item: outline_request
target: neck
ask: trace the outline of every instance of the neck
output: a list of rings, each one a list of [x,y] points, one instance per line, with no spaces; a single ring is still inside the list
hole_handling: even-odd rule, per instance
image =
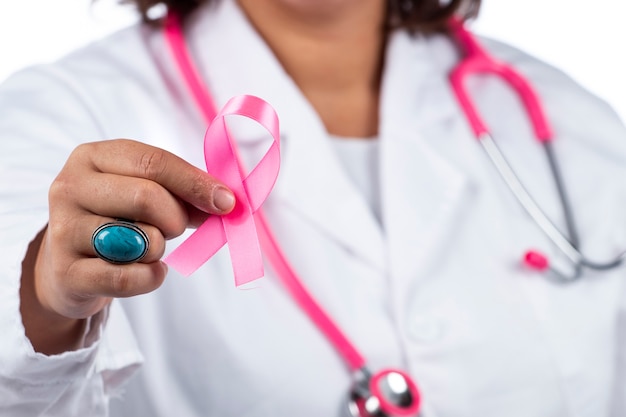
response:
[[[328,132],[336,136],[369,137],[377,135],[380,77],[385,37],[383,29],[386,2],[378,0],[365,0],[336,2],[322,1],[297,8],[287,6],[288,1],[264,0],[238,0],[250,20],[271,48],[283,66],[315,109],[325,125]]]

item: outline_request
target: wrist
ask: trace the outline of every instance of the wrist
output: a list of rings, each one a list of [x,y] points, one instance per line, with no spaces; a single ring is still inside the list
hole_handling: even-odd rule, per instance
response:
[[[37,260],[45,233],[44,228],[30,244],[26,255],[22,263],[22,273],[20,291],[20,311],[26,336],[30,341],[35,351],[49,355],[56,354],[80,348],[87,320],[66,317],[47,307],[38,294],[35,276]]]

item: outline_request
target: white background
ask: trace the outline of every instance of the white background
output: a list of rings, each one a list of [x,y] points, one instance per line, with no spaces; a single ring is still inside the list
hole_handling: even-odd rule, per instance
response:
[[[509,42],[561,68],[589,89],[608,101],[621,114],[622,120],[626,120],[626,38],[626,0],[484,0],[481,15],[473,27],[477,32]],[[92,4],[92,0],[0,0],[0,81],[23,66],[52,60],[90,41],[136,21],[134,11],[129,6],[118,6],[115,0],[99,0]]]

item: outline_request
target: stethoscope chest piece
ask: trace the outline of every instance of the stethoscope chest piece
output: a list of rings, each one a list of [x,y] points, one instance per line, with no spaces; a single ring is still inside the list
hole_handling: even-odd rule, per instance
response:
[[[386,369],[372,375],[365,369],[361,369],[355,375],[355,382],[348,400],[348,416],[355,417],[414,417],[418,415],[421,400],[419,391],[416,385],[409,375],[402,371],[394,369]]]

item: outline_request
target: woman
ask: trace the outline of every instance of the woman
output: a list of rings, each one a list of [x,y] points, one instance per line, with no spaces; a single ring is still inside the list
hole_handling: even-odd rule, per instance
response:
[[[285,254],[307,287],[365,355],[371,368],[399,367],[413,376],[422,390],[422,416],[623,416],[624,389],[620,339],[624,334],[624,267],[601,273],[587,271],[577,282],[559,286],[535,272],[515,266],[527,247],[538,247],[558,261],[558,253],[521,210],[476,145],[446,79],[460,55],[443,29],[451,13],[475,14],[479,2],[466,2],[355,0],[225,0],[202,3],[170,0],[170,8],[185,19],[185,34],[198,69],[218,107],[238,94],[255,94],[275,106],[281,120],[282,164],[279,180],[263,208]],[[260,289],[245,291],[234,288],[228,251],[221,251],[188,279],[182,279],[159,259],[182,242],[181,233],[212,215],[228,214],[236,201],[223,182],[204,173],[200,150],[206,126],[167,50],[157,23],[127,29],[56,63],[19,72],[0,88],[2,269],[1,285],[0,409],[7,415],[299,416],[342,415],[352,380],[339,356],[288,295],[270,268]],[[556,146],[578,223],[582,249],[600,260],[626,247],[626,216],[621,208],[626,200],[626,131],[614,113],[558,72],[507,46],[486,40],[489,51],[522,71],[537,88],[557,133]],[[563,221],[547,165],[533,142],[524,112],[508,88],[489,78],[470,85],[480,108],[525,183],[560,228]],[[97,258],[90,239],[98,226],[118,218],[132,219],[150,238],[148,253],[138,262],[120,266]],[[233,127],[243,158],[252,162],[268,144],[256,130]],[[144,15],[153,2],[136,0]]]

